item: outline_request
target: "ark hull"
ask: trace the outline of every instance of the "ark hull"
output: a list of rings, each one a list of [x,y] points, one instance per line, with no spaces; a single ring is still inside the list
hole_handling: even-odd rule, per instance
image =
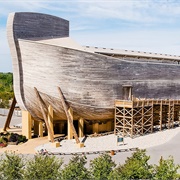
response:
[[[130,59],[115,58],[108,56],[91,52],[88,52],[82,49],[75,49],[52,44],[37,40],[38,36],[18,36],[20,31],[16,31],[18,27],[17,23],[13,26],[18,19],[13,16],[9,21],[9,25],[12,29],[8,29],[10,46],[12,53],[13,61],[15,93],[17,101],[21,108],[29,111],[34,118],[43,118],[35,95],[34,88],[35,86],[37,88],[47,106],[51,104],[54,110],[55,119],[61,120],[65,120],[66,118],[58,93],[57,87],[60,87],[66,100],[73,110],[75,120],[81,117],[87,120],[108,120],[114,118],[114,101],[117,99],[122,99],[122,85],[132,85],[133,89],[133,95],[138,98],[180,99],[180,76],[179,65],[171,63],[161,63],[158,61],[133,61]],[[50,39],[45,32],[42,39]],[[12,37],[11,33],[13,33],[14,45],[11,44]],[[32,26],[32,24],[28,24],[28,28]],[[13,52],[15,46],[16,52]],[[26,32],[26,28],[24,28],[24,32]],[[57,31],[59,36],[61,33]]]

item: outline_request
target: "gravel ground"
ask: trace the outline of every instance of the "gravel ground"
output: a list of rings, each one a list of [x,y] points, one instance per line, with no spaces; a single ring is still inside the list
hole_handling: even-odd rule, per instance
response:
[[[167,142],[180,132],[180,127],[169,130],[166,130],[143,136],[137,137],[133,139],[128,137],[124,139],[124,146],[122,142],[117,145],[117,138],[118,137],[113,134],[105,136],[99,137],[95,137],[91,138],[91,137],[84,138],[80,138],[80,141],[85,141],[84,143],[85,147],[81,148],[76,147],[75,139],[71,140],[64,140],[60,142],[61,147],[56,148],[52,147],[51,143],[49,143],[43,144],[34,149],[38,151],[42,149],[45,149],[50,152],[57,153],[57,152],[62,153],[68,153],[83,152],[102,151],[106,151],[124,149],[135,148],[137,147],[141,149],[145,149],[163,144]]]

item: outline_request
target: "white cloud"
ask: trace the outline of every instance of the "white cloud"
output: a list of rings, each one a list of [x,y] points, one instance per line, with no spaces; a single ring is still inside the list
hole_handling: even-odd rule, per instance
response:
[[[5,21],[9,12],[25,11],[45,13],[55,15],[70,20],[70,35],[78,42],[83,45],[88,45],[126,49],[146,51],[175,54],[179,55],[180,43],[179,29],[176,27],[180,27],[179,21],[180,17],[180,2],[176,1],[167,1],[145,0],[141,1],[131,0],[102,0],[104,1],[96,0],[64,0],[60,1],[36,0],[26,0],[22,1],[14,0],[8,1],[0,0],[0,56],[1,54],[0,60],[9,58],[10,59],[5,61],[10,64],[11,63],[9,49],[6,37]]]
[[[0,28],[0,72],[11,72],[12,70],[12,63],[10,55],[9,47],[7,42],[6,33],[6,29],[4,28]]]
[[[99,46],[99,47],[116,48],[120,49],[137,50],[142,51],[153,52],[169,54],[173,54],[180,55],[180,50],[179,52],[180,46],[180,37],[178,36],[179,32],[180,31],[164,31],[158,30],[154,31],[152,30],[144,31],[135,31],[131,32],[127,31],[121,31],[121,33],[117,32],[109,31],[108,33],[106,32],[96,32],[88,33],[88,35],[85,33],[75,33],[74,31],[73,38],[82,45]]]
[[[6,36],[6,28],[0,28],[0,54],[9,54],[9,49]]]
[[[161,22],[164,15],[166,17],[166,21],[171,21],[174,19],[174,15],[179,14],[180,14],[180,3],[176,3],[176,4],[168,2],[162,1],[132,1],[110,1],[106,0],[108,1],[78,1],[79,3],[80,13],[96,18],[113,18],[130,21],[143,22]]]
[[[152,23],[161,22],[164,15],[167,21],[173,21],[180,13],[180,2],[173,3],[166,1],[155,1],[151,0],[147,1],[136,1],[132,0],[124,1],[113,0],[93,1],[85,1],[80,0],[68,1],[41,1],[43,0],[29,1],[30,0],[22,1],[0,1],[0,15],[6,15],[13,10],[20,11],[52,11],[54,15],[65,13],[69,14],[70,17],[72,12],[76,14],[75,15],[83,17],[92,17],[97,19],[104,18],[112,18],[119,19],[127,21],[146,22]]]

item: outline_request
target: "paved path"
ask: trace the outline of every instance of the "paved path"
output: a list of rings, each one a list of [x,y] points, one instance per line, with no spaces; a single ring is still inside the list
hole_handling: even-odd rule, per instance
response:
[[[162,155],[165,159],[168,158],[169,155],[172,155],[174,158],[176,164],[180,164],[180,157],[179,153],[180,147],[180,133],[179,133],[169,141],[164,144],[157,146],[145,149],[147,150],[147,155],[150,155],[151,159],[149,161],[150,164],[158,164],[160,158]],[[116,164],[123,164],[127,158],[131,156],[132,152],[120,152],[113,156],[112,155],[113,162],[114,160]],[[90,161],[99,156],[98,154],[94,154],[92,155],[86,155],[87,159],[87,165],[85,166],[89,167]],[[66,165],[67,162],[68,164],[69,159],[73,156],[69,155],[64,155],[66,156],[61,155],[56,157],[63,158]]]
[[[126,146],[117,146],[115,140],[114,135],[110,135],[105,137],[91,138],[89,140],[87,139],[85,144],[87,149],[83,148],[80,149],[76,148],[74,140],[67,140],[61,143],[62,146],[59,148],[52,148],[48,143],[35,148],[40,150],[42,148],[46,149],[52,152],[60,152],[64,153],[75,152],[86,152],[92,150],[102,150],[123,149],[133,147],[138,147],[142,149],[146,148],[147,152],[147,154],[151,156],[149,163],[153,164],[157,164],[161,156],[165,157],[163,158],[168,158],[169,154],[173,156],[175,160],[175,163],[180,164],[180,158],[179,154],[180,144],[180,127],[173,129],[160,132],[140,137],[133,139],[129,138],[125,139]],[[127,157],[131,156],[132,152],[133,151],[128,151],[130,152],[119,152],[115,154],[117,155],[112,156],[112,159],[117,163],[115,164],[124,163]],[[96,157],[98,157],[98,154],[86,154],[88,162],[87,166],[89,166],[89,162]],[[66,164],[69,160],[72,156],[70,155],[57,155],[57,157],[63,157]],[[105,139],[110,144],[105,143]],[[158,143],[162,145],[157,145]],[[90,146],[92,143],[92,147]]]
[[[174,157],[175,163],[176,163],[180,164],[180,152],[179,154],[180,150],[180,131],[179,133],[166,143],[161,145],[149,148],[147,150],[148,153],[147,154],[151,156],[151,160],[150,161],[151,163],[155,163],[156,164],[159,160],[162,155],[165,159],[166,158],[170,155],[172,155]]]
[[[21,117],[13,116],[11,121],[10,126],[16,125],[20,123],[21,123]],[[0,128],[3,128],[5,124],[6,120],[7,117],[5,116],[0,115]]]

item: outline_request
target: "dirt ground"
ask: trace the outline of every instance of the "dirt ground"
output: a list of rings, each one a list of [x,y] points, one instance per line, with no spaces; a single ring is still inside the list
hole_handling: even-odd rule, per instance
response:
[[[36,153],[34,149],[38,146],[49,142],[48,141],[47,135],[46,137],[36,138],[28,140],[27,142],[22,144],[16,145],[8,145],[7,147],[1,148],[0,149],[0,153],[4,153],[6,151],[14,151],[19,154],[34,154]],[[21,129],[17,128],[11,127],[12,128],[7,131],[11,132],[21,134]]]

